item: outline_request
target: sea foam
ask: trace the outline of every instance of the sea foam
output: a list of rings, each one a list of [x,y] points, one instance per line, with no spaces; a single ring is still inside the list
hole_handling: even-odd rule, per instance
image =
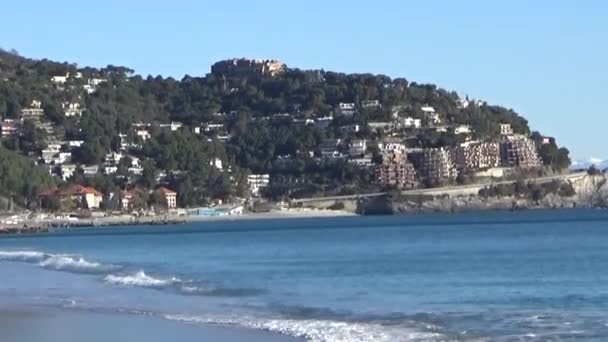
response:
[[[89,261],[78,255],[58,254],[51,254],[38,251],[0,251],[0,260],[31,263],[35,263],[44,268],[48,269],[78,273],[103,273],[119,269],[120,267],[115,265],[98,263],[98,262]]]
[[[384,342],[411,342],[434,341],[444,341],[447,337],[439,332],[425,331],[419,328],[396,325],[390,326],[372,323],[348,322],[329,320],[323,320],[305,319],[301,320],[293,319],[269,319],[248,317],[218,318],[199,316],[173,315],[166,315],[165,319],[189,323],[235,325],[246,328],[268,331],[299,338],[303,338],[312,342],[365,342],[369,341]]]
[[[90,273],[103,273],[118,269],[118,266],[89,261],[79,256],[65,255],[50,255],[38,264],[45,268],[63,271]]]
[[[44,253],[36,251],[0,251],[0,260],[10,261],[33,262],[39,262],[45,259],[48,255]]]
[[[147,275],[142,269],[134,274],[120,275],[111,274],[105,277],[105,281],[110,284],[123,286],[142,287],[165,287],[176,283],[181,282],[178,278],[172,277],[167,279],[157,278]]]

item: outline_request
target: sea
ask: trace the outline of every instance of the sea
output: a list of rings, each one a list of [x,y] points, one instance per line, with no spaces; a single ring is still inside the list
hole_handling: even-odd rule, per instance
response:
[[[37,307],[51,307],[72,312],[101,312],[105,314],[148,316],[186,324],[215,325],[267,331],[317,342],[404,341],[608,341],[608,210],[539,210],[535,211],[404,216],[378,216],[307,219],[245,220],[219,222],[202,222],[183,225],[69,229],[38,235],[7,236],[0,238],[0,303]]]

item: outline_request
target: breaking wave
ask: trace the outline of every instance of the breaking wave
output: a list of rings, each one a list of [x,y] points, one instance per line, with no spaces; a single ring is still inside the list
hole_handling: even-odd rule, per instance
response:
[[[78,255],[58,254],[53,254],[36,251],[0,251],[0,260],[31,263],[35,263],[44,268],[48,269],[78,273],[103,273],[118,269],[119,266],[108,264],[104,264],[97,262],[89,261]]]
[[[179,278],[172,277],[167,279],[157,278],[147,275],[143,270],[141,270],[133,274],[121,275],[117,275],[111,274],[107,276],[103,279],[108,283],[115,285],[135,287],[149,287],[153,288],[164,287],[181,282]]]
[[[200,316],[174,315],[165,315],[165,319],[181,322],[192,323],[228,325],[235,325],[240,327],[267,331],[304,339],[314,342],[362,342],[366,341],[387,342],[411,342],[434,341],[445,341],[447,336],[437,331],[433,331],[436,327],[428,326],[384,325],[375,323],[359,322],[346,322],[334,320],[296,319],[269,319],[249,317],[221,318],[216,318]]]
[[[91,273],[103,273],[120,268],[118,266],[88,261],[80,256],[60,255],[49,255],[47,258],[39,262],[39,265],[45,268],[63,271]]]
[[[48,255],[42,252],[34,251],[0,251],[0,260],[10,261],[33,262],[39,262],[43,260]]]

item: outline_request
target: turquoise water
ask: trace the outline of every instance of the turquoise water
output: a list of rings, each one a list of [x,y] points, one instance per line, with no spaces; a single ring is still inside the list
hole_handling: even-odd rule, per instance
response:
[[[61,307],[72,309],[148,315],[190,323],[209,323],[267,330],[317,341],[598,341],[608,341],[608,212],[571,210],[448,215],[369,217],[292,220],[270,220],[199,223],[185,226],[74,230],[46,235],[0,238],[0,302]]]

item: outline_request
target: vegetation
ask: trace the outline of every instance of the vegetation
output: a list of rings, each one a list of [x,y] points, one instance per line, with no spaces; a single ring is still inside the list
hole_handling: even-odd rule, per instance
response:
[[[0,51],[0,112],[6,119],[21,119],[21,110],[37,99],[42,102],[46,120],[55,126],[54,134],[48,134],[29,121],[24,122],[19,136],[4,140],[4,145],[15,153],[2,149],[4,166],[13,172],[0,175],[7,180],[7,191],[23,199],[26,206],[39,188],[52,182],[47,172],[36,169],[30,161],[17,155],[38,155],[50,140],[83,140],[84,144],[72,152],[73,163],[85,165],[102,164],[107,153],[120,151],[123,139],[128,142],[128,154],[142,160],[143,174],[136,176],[129,169],[128,159],[121,164],[115,177],[100,175],[85,179],[81,172],[68,181],[92,185],[105,192],[133,186],[152,188],[156,186],[161,174],[166,175],[165,182],[179,193],[178,201],[185,206],[205,204],[212,199],[245,195],[247,175],[253,173],[271,173],[274,181],[263,193],[270,198],[277,199],[295,195],[345,194],[372,188],[373,173],[370,169],[349,164],[345,160],[319,161],[318,147],[323,140],[331,138],[380,140],[385,133],[366,128],[369,121],[390,121],[395,114],[427,120],[420,108],[426,105],[433,106],[447,125],[469,124],[477,139],[496,138],[499,123],[510,123],[516,133],[530,134],[528,122],[512,110],[485,104],[462,106],[457,94],[429,84],[418,84],[402,78],[392,79],[384,75],[356,74],[290,69],[275,77],[256,75],[207,75],[203,77],[186,76],[181,79],[134,75],[132,70],[124,67],[80,68],[74,64],[24,58],[13,52]],[[454,144],[459,138],[451,133],[436,133],[433,129],[415,134],[404,128],[401,132],[412,147],[434,147]],[[568,151],[553,143],[539,148],[545,165],[561,171],[569,166]],[[379,100],[382,106],[360,109],[352,117],[335,115],[335,108],[342,102],[360,103],[365,100]],[[334,114],[334,121],[326,128],[295,123],[294,119],[313,119]],[[82,116],[66,117],[61,110],[64,102],[79,103],[84,110]],[[218,132],[192,133],[195,127],[203,128],[209,124],[219,124],[227,140],[220,140]],[[149,124],[150,138],[145,141],[134,132],[136,123]],[[35,183],[12,182],[16,174],[32,174]],[[162,130],[159,125],[171,122],[183,122],[183,127],[175,131]],[[105,81],[96,85],[94,94],[84,90],[94,77]],[[72,74],[66,83],[52,83],[51,77]],[[360,132],[349,132],[343,128],[349,125],[361,125]],[[212,166],[215,160],[221,161],[227,173]]]

